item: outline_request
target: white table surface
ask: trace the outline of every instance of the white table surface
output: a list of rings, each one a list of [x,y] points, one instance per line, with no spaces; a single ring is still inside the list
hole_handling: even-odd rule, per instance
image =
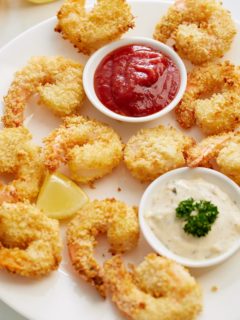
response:
[[[48,4],[40,5],[31,4],[26,0],[0,0],[0,47],[2,46],[19,34],[30,27],[56,14],[59,8],[64,1],[65,0],[59,0]],[[15,312],[5,304],[0,301],[0,320],[27,320],[25,318]],[[232,13],[234,18],[240,20],[240,0],[223,0],[224,6],[229,9]],[[91,4],[95,0],[87,0],[87,4]]]

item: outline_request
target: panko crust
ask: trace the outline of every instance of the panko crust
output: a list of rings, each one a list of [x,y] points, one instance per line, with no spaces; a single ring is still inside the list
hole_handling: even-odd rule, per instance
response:
[[[5,185],[1,184],[0,187],[0,204],[4,201],[13,202],[28,200],[30,201],[34,201],[38,194],[43,177],[45,172],[42,153],[40,147],[34,145],[31,141],[31,134],[27,129],[23,127],[17,128],[5,128],[0,133],[0,174],[6,173],[10,173],[14,175],[14,180],[10,183]]]
[[[174,319],[183,320],[194,320],[202,308],[202,293],[201,289],[193,277],[189,274],[188,270],[174,262],[152,253],[146,256],[143,262],[137,268],[133,267],[131,272],[128,272],[124,266],[121,258],[119,255],[112,258],[105,262],[104,267],[104,278],[107,287],[112,295],[112,300],[128,319],[137,320],[144,320],[148,319],[155,320],[170,320]]]
[[[144,129],[140,130],[137,134],[131,137],[127,143],[124,152],[124,161],[127,167],[133,176],[141,181],[151,181],[166,172],[185,165],[185,150],[194,144],[194,139],[185,135],[181,132],[171,127],[157,126],[159,127]]]
[[[240,117],[240,96],[239,92],[240,88],[240,67],[232,64],[228,61],[221,62],[211,62],[199,67],[194,68],[188,75],[188,82],[186,91],[181,101],[175,110],[176,111],[177,120],[183,129],[191,128],[196,123],[202,130],[205,134],[210,135],[218,134],[224,132],[233,130],[238,125]]]
[[[0,206],[0,269],[5,269],[12,273],[14,273],[26,277],[37,277],[46,275],[50,272],[57,269],[61,261],[61,254],[62,246],[59,231],[59,224],[57,220],[51,219],[41,212],[35,205],[31,205],[28,203],[16,203],[12,204],[4,202]]]
[[[90,12],[86,12],[85,5],[85,0],[66,0],[57,15],[58,21],[55,31],[60,32],[65,40],[67,39],[81,52],[88,55],[95,51],[106,44],[119,38],[130,29],[134,27],[134,18],[131,13],[130,7],[125,0],[98,0],[97,3]]]
[[[196,101],[195,109],[196,123],[202,130],[206,135],[218,134],[224,132],[232,131],[239,124],[240,118],[240,96],[239,92],[232,92],[230,95],[227,91],[222,94],[217,94],[212,96],[210,100],[200,100]]]
[[[234,134],[235,133],[224,133],[218,135],[210,136],[204,139],[190,148],[186,151],[186,155],[187,163],[189,167],[199,167],[197,166],[211,167],[211,160],[217,157],[221,149],[227,144],[229,140],[233,138]]]
[[[219,171],[226,175],[240,185],[240,134],[238,133],[221,149],[217,158],[216,161],[219,168]]]
[[[39,102],[49,108],[55,115],[62,117],[76,112],[82,106],[85,96],[82,81],[83,66],[75,61],[59,56],[49,57],[41,56],[31,58],[26,66],[16,73],[7,95],[4,98],[4,103],[5,107],[4,111],[4,115],[2,119],[5,127],[17,127],[22,125],[24,120],[24,112],[28,100],[32,95],[37,93],[39,96]]]
[[[181,57],[188,59],[195,64],[201,64],[216,59],[214,58],[222,57],[225,52],[229,50],[234,37],[236,34],[236,27],[232,19],[229,11],[223,8],[221,3],[215,0],[179,0],[172,4],[166,14],[161,18],[159,23],[155,26],[154,38],[159,41],[164,42],[171,38],[175,41],[174,47]]]
[[[211,167],[214,160],[216,163],[216,169],[226,175],[233,180],[238,184],[240,184],[240,160],[239,162],[240,154],[240,132],[230,132],[217,135],[207,137],[191,148],[186,152],[188,166],[193,167],[202,166],[207,167]]]
[[[1,172],[10,173],[15,170],[17,170],[18,164],[18,156],[21,151],[23,145],[31,140],[32,136],[28,129],[24,127],[19,127],[21,128],[3,129],[0,133],[0,170]]]
[[[16,179],[12,183],[11,187],[15,187],[18,200],[24,200],[26,199],[32,202],[35,200],[39,192],[41,184],[45,175],[45,171],[42,152],[40,147],[30,144],[25,147],[19,155],[19,167],[17,173]]]
[[[44,139],[45,146],[44,151],[46,167],[51,171],[57,170],[61,163],[68,164],[71,174],[72,179],[81,183],[90,183],[99,178],[100,178],[109,173],[119,164],[122,159],[123,153],[123,145],[117,133],[110,127],[100,122],[92,120],[79,116],[73,116],[64,118],[64,124],[52,132],[48,137]]]
[[[67,241],[70,257],[75,270],[88,282],[97,289],[101,296],[105,297],[106,294],[102,268],[94,258],[94,249],[97,244],[96,238],[99,234],[106,233],[110,246],[110,250],[112,254],[119,253],[123,253],[132,249],[137,245],[139,234],[139,228],[137,210],[135,207],[131,207],[120,201],[113,199],[107,199],[105,200],[95,200],[92,202],[85,204],[68,225],[67,234]]]

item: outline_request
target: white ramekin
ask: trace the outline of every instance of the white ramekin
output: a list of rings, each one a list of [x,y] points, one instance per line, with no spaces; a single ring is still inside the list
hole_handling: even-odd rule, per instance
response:
[[[147,223],[144,217],[144,213],[151,198],[151,196],[156,188],[166,185],[170,180],[177,179],[187,179],[202,178],[208,182],[216,185],[229,195],[229,196],[237,205],[240,209],[240,190],[239,186],[226,176],[214,170],[199,167],[194,169],[188,168],[182,168],[171,171],[161,176],[151,183],[144,193],[141,200],[139,210],[139,220],[141,229],[146,240],[149,244],[156,252],[185,266],[197,268],[213,266],[222,262],[234,254],[240,247],[240,237],[228,251],[216,257],[203,260],[196,260],[183,257],[174,253],[165,246],[155,235]]]
[[[100,111],[106,115],[112,118],[120,121],[137,123],[142,122],[150,121],[156,119],[165,115],[172,110],[178,104],[182,97],[185,91],[187,83],[187,72],[185,66],[183,62],[179,56],[173,49],[166,45],[162,43],[152,39],[143,37],[132,37],[130,38],[125,38],[118,41],[113,42],[105,46],[98,50],[90,57],[85,66],[83,74],[83,81],[84,89],[88,98],[93,105],[95,107]],[[151,115],[142,117],[134,117],[124,116],[116,113],[110,110],[101,103],[96,94],[94,88],[94,78],[95,72],[98,66],[104,57],[114,50],[126,45],[130,45],[133,44],[139,44],[149,46],[155,49],[160,51],[172,59],[178,68],[180,72],[180,86],[179,90],[177,94],[170,104],[160,111]]]

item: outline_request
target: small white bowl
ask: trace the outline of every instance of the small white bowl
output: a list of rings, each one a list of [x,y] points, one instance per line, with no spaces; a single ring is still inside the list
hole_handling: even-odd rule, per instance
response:
[[[177,53],[172,49],[166,45],[162,43],[152,39],[143,37],[133,37],[129,38],[125,38],[118,41],[113,42],[105,46],[98,50],[90,57],[85,66],[83,74],[83,83],[84,89],[88,98],[93,105],[100,111],[106,115],[112,118],[120,121],[137,123],[142,122],[150,121],[158,118],[165,115],[172,110],[178,104],[182,97],[185,91],[187,83],[187,72],[185,66],[183,62]],[[119,47],[135,44],[145,45],[162,52],[173,60],[180,72],[180,85],[179,90],[177,94],[170,104],[160,111],[151,115],[142,117],[134,117],[124,116],[116,113],[112,111],[106,107],[102,103],[98,98],[95,92],[94,85],[94,78],[95,72],[98,66],[104,57],[116,49],[121,48]]]
[[[239,186],[226,176],[214,170],[199,167],[194,169],[184,168],[173,170],[161,176],[151,183],[144,193],[141,200],[139,210],[139,220],[141,229],[146,240],[153,249],[158,253],[183,265],[196,268],[213,266],[222,262],[234,254],[240,247],[240,237],[236,242],[228,251],[218,256],[212,258],[201,260],[196,260],[183,257],[174,253],[166,247],[164,243],[159,240],[155,235],[147,223],[144,216],[145,209],[151,199],[152,194],[157,187],[166,185],[170,180],[177,179],[192,179],[201,178],[209,182],[218,186],[228,194],[232,201],[235,201],[238,207],[240,208],[240,190]]]

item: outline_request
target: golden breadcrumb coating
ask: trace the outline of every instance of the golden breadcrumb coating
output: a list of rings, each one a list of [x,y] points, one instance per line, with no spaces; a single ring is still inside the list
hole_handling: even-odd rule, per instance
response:
[[[85,183],[89,183],[111,172],[120,162],[122,158],[122,153],[123,146],[119,137],[115,131],[110,127],[97,121],[87,119],[81,116],[72,116],[64,119],[64,124],[60,128],[56,129],[44,140],[45,144],[45,150],[44,148],[46,166],[50,171],[54,171],[59,167],[61,163],[68,164],[71,174],[72,179],[78,182]]]
[[[166,42],[170,38],[174,39],[175,43],[174,47],[181,57],[185,58],[196,64],[200,64],[216,59],[214,58],[222,57],[225,52],[229,50],[234,37],[236,33],[236,27],[232,19],[229,11],[223,8],[221,3],[215,0],[177,0],[169,9],[166,15],[163,16],[155,29],[154,38],[162,42]]]
[[[219,152],[223,147],[234,135],[233,133],[224,133],[218,135],[210,136],[204,139],[198,143],[186,150],[186,154],[187,162],[188,166],[193,167],[201,166],[210,167],[211,165],[211,160],[217,157],[217,156]]]
[[[240,185],[240,133],[238,133],[231,139],[230,139],[220,151],[216,160],[220,173],[221,172],[226,175]]]
[[[104,279],[107,287],[110,291],[112,295],[112,300],[128,319],[135,320],[194,320],[200,312],[202,308],[202,292],[195,280],[189,273],[187,269],[176,263],[170,260],[152,253],[147,255],[142,263],[136,268],[132,266],[132,271],[128,272],[124,266],[121,257],[118,255],[105,262],[104,267]]]
[[[23,127],[17,128],[6,128],[0,131],[0,174],[7,173],[11,173],[15,176],[11,183],[5,185],[1,184],[0,187],[0,204],[4,201],[13,202],[27,200],[33,201],[37,197],[44,174],[44,166],[41,148],[31,143],[31,135],[27,129]]]
[[[28,99],[33,95],[38,93],[40,102],[54,112],[58,116],[65,116],[76,112],[83,102],[85,95],[83,88],[82,79],[83,66],[75,61],[60,56],[50,57],[40,56],[38,57],[33,57],[24,68],[16,73],[13,81],[7,94],[4,98],[5,109],[4,111],[3,122],[6,127],[17,127],[23,124],[24,118],[24,112]]]
[[[232,64],[228,61],[222,62],[213,62],[194,69],[189,73],[187,88],[182,100],[176,109],[177,120],[184,129],[192,127],[196,122],[205,134],[211,135],[233,130],[240,121],[240,67]]]
[[[233,180],[238,184],[240,184],[240,132],[231,132],[213,136],[209,136],[188,150],[187,151],[187,164],[191,167],[203,166],[206,167],[211,167],[212,161],[215,160],[218,170]]]
[[[58,19],[58,24],[54,30],[61,33],[64,39],[68,39],[79,51],[85,54],[89,54],[93,52],[108,43],[121,37],[129,29],[134,27],[134,19],[131,13],[129,6],[125,0],[98,0],[97,3],[90,12],[86,12],[85,5],[85,0],[66,0],[57,15]]]
[[[0,171],[3,172],[10,173],[18,168],[18,155],[24,145],[30,141],[32,137],[30,132],[29,132],[27,128],[23,127],[18,127],[20,128],[5,129],[1,130],[0,133]]]
[[[57,269],[61,261],[61,249],[62,249],[59,231],[59,224],[57,220],[51,219],[44,214],[35,206],[28,203],[16,203],[12,204],[4,202],[0,207],[0,269],[5,269],[11,272],[27,277],[36,277],[46,275],[51,271]]]
[[[102,268],[94,258],[94,248],[97,244],[96,237],[102,233],[106,233],[110,246],[110,250],[112,254],[119,253],[123,253],[130,250],[136,246],[139,238],[139,228],[137,212],[136,208],[128,206],[123,202],[112,199],[108,199],[106,200],[98,200],[85,204],[73,219],[68,226],[67,233],[67,240],[70,257],[73,265],[77,272],[88,282],[94,286],[103,297],[106,295]]]
[[[142,181],[151,181],[166,172],[185,165],[185,160],[184,156],[185,150],[194,144],[194,140],[174,128],[170,127],[159,126],[154,128],[140,130],[136,135],[132,136],[126,145],[124,152],[124,161],[127,167],[133,176]]]

